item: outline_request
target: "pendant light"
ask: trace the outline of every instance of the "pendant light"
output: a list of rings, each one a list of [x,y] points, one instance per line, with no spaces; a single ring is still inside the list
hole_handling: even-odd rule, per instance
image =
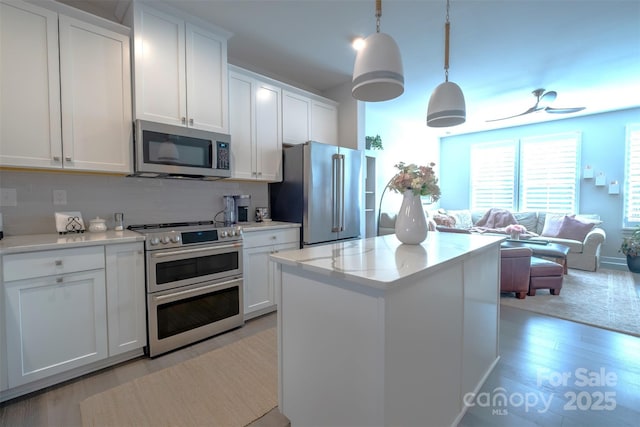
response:
[[[464,123],[466,119],[466,110],[464,96],[461,89],[457,84],[448,81],[449,57],[450,24],[449,19],[449,0],[447,0],[446,7],[445,38],[445,61],[444,65],[445,73],[445,81],[436,87],[431,96],[428,107],[427,118],[427,126],[432,127],[446,127],[458,125]]]
[[[397,44],[389,35],[380,32],[381,0],[376,0],[376,33],[370,35],[364,41],[364,46],[357,53],[354,67],[352,93],[353,97],[362,101],[375,102],[393,99],[401,95],[404,91],[404,85],[403,68],[399,49]]]

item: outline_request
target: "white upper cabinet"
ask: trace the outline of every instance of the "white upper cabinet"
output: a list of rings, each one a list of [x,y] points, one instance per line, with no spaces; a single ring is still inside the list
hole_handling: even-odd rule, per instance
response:
[[[209,131],[228,133],[227,41],[228,35],[219,30],[214,32],[203,26],[195,25],[179,15],[162,11],[140,3],[134,3],[134,23],[135,114],[136,118],[168,124],[186,126]]]
[[[338,136],[338,111],[337,104],[327,99],[318,99],[313,95],[287,91],[283,91],[283,142],[286,144],[300,144],[305,142],[311,140],[333,145],[339,145]]]
[[[231,146],[232,178],[241,179],[267,181],[281,181],[281,150],[282,146],[281,125],[281,92],[280,88],[262,80],[248,72],[231,71],[229,75]]]
[[[60,16],[59,26],[60,36],[60,53],[62,104],[62,132],[64,168],[84,170],[122,172],[130,174],[132,142],[132,121],[129,37],[106,30],[70,17]]]
[[[338,136],[338,109],[336,105],[312,100],[311,107],[311,140],[333,145],[339,145]]]
[[[1,84],[0,137],[0,165],[4,166],[83,170],[131,173],[132,128],[129,37],[127,28],[111,23],[100,26],[94,22],[104,23],[99,18],[91,19],[91,23],[25,2],[0,0],[0,35],[3,43],[0,50]],[[64,5],[52,3],[52,6],[65,10]]]
[[[4,166],[45,167],[61,167],[62,151],[60,109],[60,91],[57,13],[26,3],[10,3],[0,2],[0,37],[1,41],[0,56],[0,98],[0,164]]]
[[[283,91],[283,142],[287,144],[300,144],[310,140],[311,135],[310,131],[311,127],[311,99],[305,96],[295,93],[287,91]]]

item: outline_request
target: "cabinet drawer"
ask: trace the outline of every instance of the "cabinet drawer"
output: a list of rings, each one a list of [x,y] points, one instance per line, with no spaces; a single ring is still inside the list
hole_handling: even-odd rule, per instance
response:
[[[299,242],[300,232],[299,228],[288,228],[284,229],[278,229],[259,231],[244,231],[244,247],[248,248],[289,243]]]
[[[7,255],[3,257],[3,275],[4,281],[9,281],[62,274],[104,268],[105,263],[103,246],[93,246],[89,247],[44,251],[16,254]]]

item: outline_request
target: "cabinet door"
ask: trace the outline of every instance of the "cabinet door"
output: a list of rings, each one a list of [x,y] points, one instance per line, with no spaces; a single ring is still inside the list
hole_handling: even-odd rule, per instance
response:
[[[130,244],[110,245],[106,246],[106,280],[109,356],[112,356],[144,347],[146,343],[146,318],[143,243],[131,243]]]
[[[282,153],[281,98],[281,90],[274,86],[260,82],[256,82],[254,99],[255,101],[255,128],[256,150],[256,171],[257,179],[267,181],[280,181],[282,178],[281,174],[282,168]]]
[[[68,17],[60,15],[60,49],[63,149],[64,168],[72,169],[131,173],[132,128],[129,37]]]
[[[0,102],[0,165],[7,166],[52,167],[61,167],[62,152],[60,110],[60,94],[57,13],[23,2],[0,3]]]
[[[289,144],[300,144],[310,140],[311,112],[311,99],[291,92],[283,91],[282,96],[282,111],[283,109],[282,124],[283,142]]]
[[[244,277],[244,316],[245,320],[253,317],[252,314],[260,310],[268,308],[275,305],[273,286],[273,282],[270,275],[271,271],[269,256],[272,251],[272,246],[261,247],[245,249],[243,253]],[[261,312],[254,315],[263,314]]]
[[[135,10],[135,20],[134,24],[135,32],[134,57],[135,65],[135,118],[176,125],[186,125],[185,43],[185,26],[184,21],[141,4]]]
[[[336,106],[329,104],[316,101],[312,101],[311,124],[311,140],[338,146],[338,111]]]
[[[103,269],[78,273],[9,282],[5,282],[5,318],[7,329],[7,359],[9,387],[15,387],[103,359],[107,357],[107,334],[105,290],[105,273]]]
[[[233,72],[229,76],[229,92],[230,96],[229,101],[230,131],[232,140],[231,147],[232,178],[254,180],[256,176],[254,130],[253,87],[253,79],[249,77]]]
[[[225,133],[229,133],[228,113],[227,48],[226,39],[187,22],[186,27],[186,50],[187,114],[188,126],[204,130]]]

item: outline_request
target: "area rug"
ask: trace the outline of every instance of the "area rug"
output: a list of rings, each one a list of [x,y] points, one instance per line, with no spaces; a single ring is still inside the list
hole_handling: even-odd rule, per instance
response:
[[[277,406],[277,343],[275,327],[176,365],[142,377],[90,397],[80,403],[80,407],[83,426],[211,426],[240,427],[248,425]]]
[[[569,269],[568,275],[564,276],[562,289],[559,296],[550,295],[548,290],[538,289],[535,296],[528,296],[520,301],[512,293],[501,294],[501,304],[590,325],[633,335],[640,336],[640,299],[635,289],[633,277],[631,272],[602,269],[597,272],[591,272]]]

